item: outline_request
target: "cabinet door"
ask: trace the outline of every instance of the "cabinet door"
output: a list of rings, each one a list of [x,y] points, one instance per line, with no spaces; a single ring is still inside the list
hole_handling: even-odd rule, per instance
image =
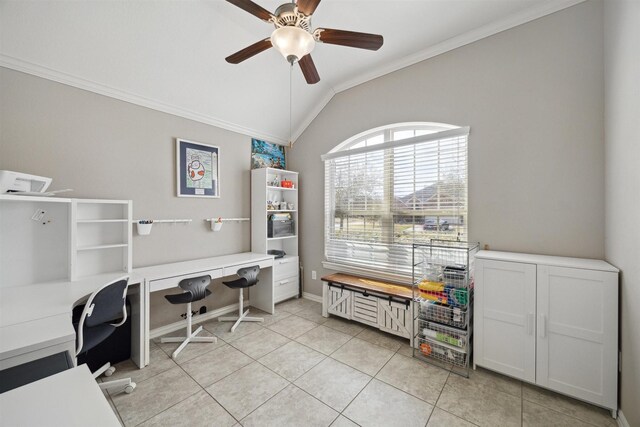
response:
[[[408,305],[397,302],[380,299],[378,301],[378,326],[380,330],[411,339],[411,324],[412,314],[411,304]]]
[[[352,292],[348,290],[327,286],[327,293],[325,303],[328,313],[349,319],[351,319]]]
[[[536,266],[531,264],[476,259],[475,316],[474,360],[475,364],[530,382],[535,382],[535,350],[536,342],[535,331],[536,291]]]
[[[540,385],[593,403],[616,409],[617,377],[618,297],[618,282],[616,273],[548,266],[540,265],[538,269],[537,299],[538,315],[538,334],[536,383]]]

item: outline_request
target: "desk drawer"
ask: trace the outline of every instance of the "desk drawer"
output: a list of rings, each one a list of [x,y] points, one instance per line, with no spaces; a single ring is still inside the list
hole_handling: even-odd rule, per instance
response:
[[[278,302],[291,297],[298,295],[299,275],[295,275],[287,278],[274,281],[274,302]]]
[[[178,276],[163,279],[159,279],[150,281],[150,292],[153,292],[172,288],[177,287],[179,282],[184,279],[208,275],[213,279],[222,277],[222,269],[213,269],[215,270],[210,270]]]
[[[240,268],[250,267],[252,266],[259,265],[261,269],[271,267],[273,266],[271,259],[266,259],[264,260],[250,263],[240,264],[232,266],[224,267],[223,272],[223,277],[231,276],[235,276]]]
[[[276,259],[274,261],[274,269],[273,273],[274,277],[274,281],[276,281],[289,277],[293,276],[298,274],[298,256],[285,256],[287,257]]]

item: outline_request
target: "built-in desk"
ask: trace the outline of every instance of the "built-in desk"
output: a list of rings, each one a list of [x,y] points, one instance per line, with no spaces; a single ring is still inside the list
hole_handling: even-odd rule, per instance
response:
[[[70,427],[100,426],[119,427],[120,423],[94,378],[86,365],[82,365],[0,394],[0,425],[16,427],[23,426],[28,427],[37,426],[56,425]]]
[[[188,261],[164,264],[134,269],[133,274],[143,287],[145,306],[144,310],[145,316],[144,322],[145,328],[144,336],[145,356],[145,364],[149,364],[149,342],[151,338],[150,323],[150,293],[176,287],[180,281],[186,278],[202,275],[210,275],[213,279],[235,275],[239,268],[257,265],[262,269],[259,284],[250,288],[249,295],[252,306],[269,313],[273,313],[274,309],[273,280],[272,270],[274,259],[272,255],[257,253],[247,252],[241,253]]]
[[[129,297],[132,303],[132,360],[141,368],[149,363],[150,316],[149,297],[151,292],[176,287],[179,281],[185,278],[207,274],[217,278],[234,275],[238,269],[245,266],[258,265],[262,268],[260,283],[250,289],[251,306],[272,314],[274,310],[273,287],[273,255],[247,252],[243,253],[146,267],[135,269],[129,274],[122,273],[102,274],[75,281],[59,281],[0,288],[0,370],[63,351],[69,352],[75,359],[75,331],[72,324],[72,311],[74,306],[80,303],[96,290],[106,284],[124,276],[129,277],[130,290]]]
[[[67,351],[75,360],[76,337],[72,322],[73,307],[85,300],[89,295],[107,283],[114,281],[122,277],[131,277],[129,284],[140,282],[130,275],[118,273],[93,276],[79,281],[60,281],[0,288],[0,370],[63,351]],[[144,318],[139,313],[145,305],[141,287],[132,286],[129,297],[132,301],[132,359],[139,366],[144,366],[143,324]]]

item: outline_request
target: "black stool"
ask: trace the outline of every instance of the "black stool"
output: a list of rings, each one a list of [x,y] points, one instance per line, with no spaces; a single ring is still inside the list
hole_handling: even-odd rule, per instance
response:
[[[248,317],[249,310],[243,311],[243,289],[253,286],[258,282],[258,275],[260,271],[260,266],[252,266],[239,269],[236,274],[241,277],[231,282],[223,282],[227,287],[240,290],[239,299],[239,315],[236,317],[220,317],[218,321],[231,321],[235,322],[231,329],[232,333],[242,321],[257,322],[263,322],[264,318]]]
[[[165,295],[165,298],[172,304],[187,304],[187,316],[186,337],[169,337],[160,339],[162,343],[173,342],[182,342],[178,348],[172,354],[172,358],[175,359],[179,352],[184,349],[189,342],[217,342],[217,337],[196,337],[203,330],[202,325],[192,332],[192,302],[198,301],[203,299],[212,293],[206,288],[211,282],[211,277],[207,275],[193,278],[185,279],[179,282],[179,287],[185,291],[179,294]]]

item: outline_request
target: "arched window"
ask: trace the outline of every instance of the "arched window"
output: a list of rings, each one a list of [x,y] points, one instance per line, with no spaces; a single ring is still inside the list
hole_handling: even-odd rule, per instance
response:
[[[467,144],[469,128],[437,123],[401,123],[369,130],[348,139],[323,156],[325,163],[325,268],[361,272],[398,279],[405,279],[411,275],[412,255],[412,243],[426,243],[432,239],[467,240]]]

